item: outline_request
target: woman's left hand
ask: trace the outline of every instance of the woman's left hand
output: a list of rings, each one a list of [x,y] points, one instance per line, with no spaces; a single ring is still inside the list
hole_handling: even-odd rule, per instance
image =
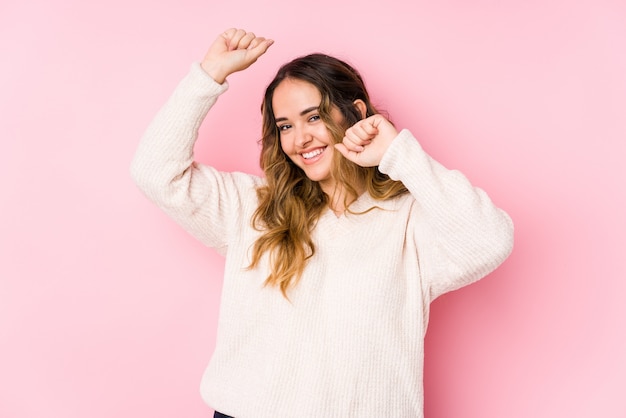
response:
[[[399,133],[396,129],[383,115],[376,114],[360,121],[355,124],[347,130],[342,142],[334,146],[344,157],[362,167],[367,167],[378,166],[384,154],[391,143]]]

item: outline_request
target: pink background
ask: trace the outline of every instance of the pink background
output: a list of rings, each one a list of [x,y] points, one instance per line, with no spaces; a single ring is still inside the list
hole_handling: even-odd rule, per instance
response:
[[[513,216],[516,226],[515,253],[494,274],[474,285],[435,300],[426,346],[426,416],[430,418],[625,417],[626,359],[625,177],[622,160],[626,157],[626,4],[620,0],[538,1],[315,1],[236,2],[116,0],[96,3],[73,0],[4,0],[0,6],[0,387],[0,418],[209,417],[210,411],[198,394],[199,379],[213,349],[223,260],[191,238],[156,209],[136,190],[127,170],[141,133],[193,61],[199,60],[216,34],[230,26],[244,27],[277,40],[271,50],[253,69],[230,77],[231,88],[208,119],[216,137],[199,145],[196,158],[224,169],[257,172],[261,93],[280,63],[301,54],[319,50],[346,58],[362,70],[375,101],[390,113],[397,126],[410,128],[431,154],[448,166],[461,170]]]

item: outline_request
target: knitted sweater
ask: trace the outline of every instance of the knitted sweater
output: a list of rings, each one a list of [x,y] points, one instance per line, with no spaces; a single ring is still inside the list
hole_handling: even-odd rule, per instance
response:
[[[297,285],[289,291],[289,301],[276,288],[263,285],[269,270],[266,256],[255,270],[248,269],[252,245],[261,233],[252,228],[250,221],[258,203],[255,188],[264,182],[263,178],[241,173],[224,173],[193,161],[193,148],[202,120],[228,84],[218,85],[195,63],[146,131],[132,165],[133,178],[146,195],[199,240],[225,256],[225,272],[215,350],[201,382],[201,394],[206,403],[220,412],[240,418],[312,418],[423,417],[423,350],[430,302],[440,295],[480,279],[496,268],[512,250],[513,226],[507,214],[493,205],[484,191],[472,186],[460,172],[447,169],[427,155],[409,131],[402,130],[383,156],[378,169],[404,184],[411,192],[386,201],[376,201],[365,193],[349,207],[355,213],[377,206],[367,213],[335,215],[331,210],[324,211],[312,234],[316,249]]]

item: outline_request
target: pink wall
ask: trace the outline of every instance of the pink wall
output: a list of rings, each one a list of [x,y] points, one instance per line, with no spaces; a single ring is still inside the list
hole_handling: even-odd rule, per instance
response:
[[[236,2],[111,0],[107,2],[10,0],[0,4],[0,289],[0,418],[208,417],[209,411],[198,395],[199,378],[213,348],[223,260],[190,238],[143,198],[129,179],[128,166],[142,131],[191,63],[199,58],[217,33],[230,26],[244,27],[276,39],[271,51],[252,70],[231,77],[231,88],[209,119],[223,140],[199,145],[198,158],[222,168],[256,172],[259,105],[263,88],[278,65],[296,55],[319,50],[347,58],[363,71],[376,102],[389,111],[398,126],[411,128],[431,154],[447,165],[460,169],[512,215],[516,224],[516,247],[510,259],[494,274],[475,285],[442,297],[433,304],[426,359],[426,412],[428,418],[625,417],[626,357],[625,176],[622,161],[626,155],[626,4],[618,0],[538,1],[405,1]]]

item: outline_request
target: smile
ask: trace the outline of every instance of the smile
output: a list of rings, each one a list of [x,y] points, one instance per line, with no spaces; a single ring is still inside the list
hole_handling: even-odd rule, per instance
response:
[[[325,146],[324,148],[320,148],[313,150],[309,152],[303,153],[301,154],[304,159],[307,160],[311,159],[323,153],[326,148]]]

